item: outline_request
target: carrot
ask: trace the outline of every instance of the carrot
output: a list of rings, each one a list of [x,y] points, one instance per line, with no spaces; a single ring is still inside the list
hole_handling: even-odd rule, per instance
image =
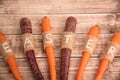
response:
[[[109,62],[109,60],[105,58],[103,58],[100,63],[99,68],[97,72],[97,74],[95,80],[101,80],[102,77],[105,71],[108,66]]]
[[[108,65],[110,62],[112,60],[105,56],[101,59],[100,63],[99,68],[96,75],[95,80],[101,80],[103,75],[105,71],[108,66]],[[111,42],[113,42],[120,45],[120,32],[116,32],[113,36]],[[114,55],[114,54],[116,54],[111,52],[109,55]],[[108,55],[108,54],[109,53],[105,53],[105,55]],[[110,47],[109,49],[106,51],[110,51]],[[117,54],[118,51],[116,51]],[[111,57],[114,58],[114,56]],[[115,49],[117,50],[117,48]]]
[[[35,79],[36,80],[44,80],[44,78],[38,66],[35,55],[34,48],[34,40],[32,34],[32,30],[31,26],[32,28],[31,21],[27,18],[22,18],[20,21],[20,26],[22,35],[22,39],[24,44],[24,52],[27,56],[31,69],[33,72]]]
[[[60,80],[68,80],[68,76],[70,63],[70,58],[73,48],[74,43],[73,45],[75,38],[75,33],[77,21],[75,17],[69,16],[71,17],[68,17],[65,24],[65,28],[63,34],[62,40],[61,51],[61,67]]]
[[[82,77],[83,79],[83,75],[85,68],[86,67],[90,57],[91,57],[91,53],[88,51],[84,50],[82,56],[82,57],[79,68],[77,75],[76,80],[83,80]],[[90,30],[88,34],[90,36],[94,36],[92,37],[98,38],[99,31],[99,27],[96,25],[94,26],[90,29]],[[91,45],[93,44],[95,43],[91,43]],[[88,42],[87,41],[87,43],[88,43]]]
[[[51,44],[47,45],[46,45],[45,49],[47,57],[48,57],[48,60],[50,72],[50,80],[56,80],[56,62],[54,52],[54,46]],[[51,26],[50,21],[48,17],[44,17],[42,21],[42,31],[44,35],[44,32],[48,32],[51,31]],[[46,34],[44,38],[45,38],[49,41],[51,41],[46,38],[46,36],[50,34]],[[51,37],[50,39],[53,41],[53,40]],[[51,35],[52,35],[52,34],[51,33]]]
[[[21,78],[19,71],[17,67],[16,61],[14,56],[13,53],[10,52],[12,51],[10,47],[6,41],[6,38],[4,34],[2,33],[0,33],[0,43],[4,43],[2,45],[2,49],[0,52],[2,54],[3,54],[3,56],[8,64],[16,80],[22,80],[22,76]],[[4,51],[2,50],[6,51],[7,52],[3,53],[1,51]],[[4,47],[3,48],[3,46],[4,46]],[[6,46],[6,47],[5,48],[5,46]],[[5,49],[6,49],[7,50],[5,50]]]

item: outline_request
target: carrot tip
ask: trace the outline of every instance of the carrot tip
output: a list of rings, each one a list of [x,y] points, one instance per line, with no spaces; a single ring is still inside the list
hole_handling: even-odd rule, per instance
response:
[[[95,23],[97,24],[94,26],[99,27],[99,23]]]
[[[0,33],[0,41],[5,41],[6,39],[5,35],[1,32]]]
[[[44,16],[44,18],[47,18],[47,16]]]
[[[44,22],[50,22],[49,18],[46,16],[44,16],[42,20]]]
[[[46,15],[42,20],[42,31],[44,32],[52,30],[51,29],[51,24],[50,20]]]
[[[99,23],[96,23],[95,26],[96,27],[100,30],[100,28]]]
[[[120,32],[120,27],[113,27],[110,32],[113,33],[115,33]]]

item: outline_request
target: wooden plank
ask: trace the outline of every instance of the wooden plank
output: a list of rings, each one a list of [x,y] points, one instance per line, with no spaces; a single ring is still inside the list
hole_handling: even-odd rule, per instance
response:
[[[16,0],[18,1],[14,0],[1,0],[0,3],[0,13],[11,14],[61,14],[65,13],[63,14],[70,13],[68,14],[75,13],[107,13],[116,12],[120,12],[120,7],[119,9],[120,3],[119,5],[120,1],[118,0],[98,0],[100,1],[96,0],[62,0],[58,1],[54,0],[33,0],[35,1],[29,0]]]
[[[117,72],[113,73],[111,72],[107,72],[103,75],[102,80],[119,80],[120,78],[120,73],[115,73]],[[94,80],[95,79],[96,71],[91,71],[89,72],[85,72],[84,75],[83,80]],[[75,76],[75,71],[71,72],[69,74],[69,80],[75,80],[76,74]]]
[[[46,16],[50,17],[52,26],[53,28],[53,32],[56,34],[61,34],[63,32],[65,25],[65,20],[66,20],[68,16],[75,16],[77,19],[77,26],[76,33],[87,33],[91,26],[95,25],[97,23],[100,25],[101,33],[110,33],[111,29],[111,28],[115,27],[119,27],[120,23],[119,24],[120,18],[120,14],[118,13],[116,14],[75,14],[77,15],[71,14],[55,15],[43,15],[45,14],[41,15],[8,15],[4,14],[0,15],[0,31],[6,34],[20,34],[19,20],[23,17],[27,17],[30,18],[30,19],[32,23],[33,34],[41,34],[41,28],[40,23],[41,25],[41,19],[45,16]]]
[[[119,58],[115,58],[113,62],[110,64],[103,77],[103,80],[110,80],[109,78],[111,78],[111,80],[115,80],[119,80],[120,76],[119,77],[120,71],[119,64],[120,64],[119,60],[120,60]],[[86,68],[84,75],[84,79],[86,80],[90,79],[88,80],[93,80],[96,74],[98,67],[99,63],[99,59],[97,58],[91,58]],[[28,63],[26,59],[26,58],[22,59],[16,59],[17,61],[20,72],[24,80],[25,79],[27,79],[25,78],[32,80],[34,80],[33,76]],[[7,80],[9,78],[10,79],[14,80],[14,79],[11,72],[8,67],[7,64],[5,64],[3,59],[0,59],[0,78],[3,80]],[[71,61],[69,75],[69,80],[74,80],[77,73],[77,72],[79,65],[80,58],[71,58]],[[45,58],[37,58],[37,61],[42,72],[46,80],[49,80],[49,73],[47,59]],[[57,76],[58,80],[59,80],[60,68],[60,58],[56,58],[57,62],[56,61],[57,65],[56,65],[57,67]],[[7,79],[6,78],[5,76],[7,76]]]
[[[110,73],[105,73],[102,80],[119,80],[120,76],[119,74],[120,74],[120,73]],[[96,73],[91,71],[92,72],[85,72],[83,79],[84,80],[93,80],[95,77]],[[0,74],[0,80],[9,80],[7,79],[11,80],[15,80],[12,74]],[[35,80],[32,74],[33,73],[25,72],[23,73],[21,73],[23,78],[23,80],[29,79],[30,80]],[[74,71],[70,71],[68,79],[71,80],[75,80],[75,76],[76,76]],[[45,78],[45,80],[49,80],[49,74],[45,73],[43,73],[43,75]],[[58,73],[57,78],[57,80],[60,80],[60,77]],[[7,77],[6,78],[6,76],[7,76]]]

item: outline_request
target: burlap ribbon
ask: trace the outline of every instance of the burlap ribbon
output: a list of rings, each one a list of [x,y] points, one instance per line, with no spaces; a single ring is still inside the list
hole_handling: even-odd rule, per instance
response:
[[[62,40],[62,44],[61,49],[65,48],[69,48],[69,49],[73,50],[73,47],[75,39],[75,34],[71,32],[67,32],[67,31],[63,33]]]
[[[120,48],[120,45],[118,43],[114,42],[111,41],[107,46],[103,53],[100,57],[102,58],[100,59],[105,58],[106,58],[110,60],[110,62],[112,62],[115,56],[118,52]]]
[[[86,39],[85,43],[83,47],[83,51],[87,51],[88,52],[92,55],[94,50],[95,50],[96,46],[98,42],[98,38],[97,38],[94,36],[88,35]]]
[[[42,33],[43,37],[44,50],[47,46],[54,46],[53,37],[53,35],[51,31],[46,32]]]
[[[32,50],[36,49],[34,47],[34,39],[32,34],[30,33],[26,33],[22,35],[22,39],[24,46],[24,52],[31,50]]]
[[[13,51],[10,45],[7,41],[3,41],[5,42],[0,42],[0,52],[1,54],[4,58],[7,63],[7,59],[9,55],[13,55]]]

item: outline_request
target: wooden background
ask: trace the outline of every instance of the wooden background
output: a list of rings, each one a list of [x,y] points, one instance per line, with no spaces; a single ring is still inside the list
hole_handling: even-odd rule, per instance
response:
[[[99,43],[94,53],[89,62],[84,75],[84,79],[82,80],[94,80],[95,75],[97,71],[100,59],[99,60],[99,55],[100,55],[107,44],[107,43],[111,38],[113,34],[112,32],[111,34],[111,29],[115,27],[120,27],[120,0],[0,0],[0,31],[4,33],[9,41],[15,52],[16,59],[18,64],[18,67],[23,78],[23,80],[34,80],[33,76],[30,69],[28,62],[24,53],[23,52],[23,47],[21,43],[21,37],[20,33],[19,22],[20,18],[25,17],[29,17],[32,22],[32,27],[35,40],[36,52],[36,58],[40,68],[45,78],[45,80],[50,80],[49,77],[49,72],[46,54],[45,53],[43,49],[42,39],[41,32],[41,28],[40,23],[41,25],[41,20],[44,16],[48,16],[51,20],[52,27],[53,27],[55,42],[55,52],[56,60],[57,66],[56,64],[57,70],[57,79],[60,80],[59,78],[60,70],[60,51],[61,35],[64,29],[65,21],[68,16],[73,16],[77,18],[76,41],[75,39],[74,50],[71,56],[71,63],[69,73],[69,80],[75,80],[75,78],[78,68],[80,59],[81,59],[82,46],[84,42],[87,33],[91,26],[97,23],[99,23],[101,30],[99,39]],[[120,52],[119,52],[112,63],[111,63],[106,71],[102,80],[120,80]],[[0,56],[0,80],[15,80],[7,64],[4,62],[3,57]]]

